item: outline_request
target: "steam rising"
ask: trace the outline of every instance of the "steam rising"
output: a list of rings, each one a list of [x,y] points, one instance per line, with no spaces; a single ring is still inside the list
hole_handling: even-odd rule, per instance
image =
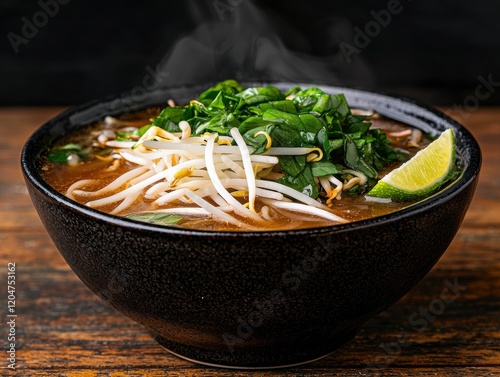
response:
[[[231,1],[223,4],[222,8],[216,8],[217,2],[209,1],[205,3],[194,0],[190,0],[189,5],[192,16],[199,26],[191,33],[180,39],[160,63],[162,71],[170,73],[166,84],[171,85],[192,84],[233,78],[243,81],[267,81],[313,82],[327,84],[351,84],[369,86],[373,80],[369,68],[359,59],[348,64],[338,49],[339,40],[346,40],[353,31],[350,23],[342,19],[334,19],[333,23],[325,22],[322,34],[327,52],[326,56],[316,57],[287,49],[280,39],[274,27],[276,20],[272,20],[248,0]],[[297,38],[305,38],[299,34]]]

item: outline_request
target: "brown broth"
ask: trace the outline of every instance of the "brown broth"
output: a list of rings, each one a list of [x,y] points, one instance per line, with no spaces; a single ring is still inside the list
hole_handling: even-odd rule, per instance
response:
[[[96,179],[97,183],[85,185],[82,190],[95,191],[105,186],[124,173],[136,167],[131,163],[126,161],[113,171],[109,171],[111,162],[97,158],[93,158],[74,167],[64,164],[54,164],[47,161],[44,162],[41,171],[44,180],[62,194],[66,194],[69,187],[77,181],[84,179]],[[340,216],[350,221],[357,221],[387,214],[404,208],[412,204],[411,202],[401,203],[394,202],[386,203],[365,200],[365,196],[360,195],[350,196],[347,192],[343,192],[341,200],[335,200],[332,209]],[[262,231],[322,227],[332,225],[330,221],[310,215],[291,213],[280,209],[281,216],[265,227]],[[187,216],[177,225],[180,227],[203,230],[236,230],[243,231],[248,230],[204,217]],[[370,119],[373,128],[381,128],[386,134],[411,129],[410,127],[395,121],[379,117]],[[152,108],[147,110],[127,115],[120,118],[138,127],[145,124],[158,113],[159,108]],[[80,143],[85,140],[88,144],[89,135],[105,128],[104,123],[98,123],[61,141],[60,146],[69,143]],[[134,213],[155,211],[157,207],[153,204],[153,200],[149,200],[139,197],[133,204],[118,215],[123,216]],[[410,148],[406,147],[407,137],[393,138],[388,136],[393,147],[407,150],[411,158],[420,148]],[[402,164],[400,163],[393,163],[378,175],[381,177]],[[101,211],[109,213],[118,205],[114,204],[98,207]],[[84,204],[89,200],[87,197],[75,196],[77,202]],[[420,144],[423,148],[429,144],[430,140],[424,136]],[[260,210],[263,204],[257,200],[255,209]],[[251,221],[245,220],[248,224],[255,225]],[[92,200],[99,199],[96,195]],[[244,203],[243,197],[240,202]]]

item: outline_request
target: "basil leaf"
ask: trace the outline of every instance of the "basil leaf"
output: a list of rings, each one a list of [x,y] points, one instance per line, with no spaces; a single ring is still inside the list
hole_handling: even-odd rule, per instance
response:
[[[342,148],[342,147],[344,143],[343,139],[332,139],[334,140],[329,140],[329,145],[331,150],[334,151],[338,149]]]
[[[277,180],[277,182],[283,184],[296,190],[312,198],[316,199],[318,196],[318,187],[315,181],[310,167],[306,165],[303,171],[295,177],[288,174],[281,178]]]
[[[312,133],[316,134],[318,131],[324,127],[324,125],[321,120],[317,117],[313,115],[309,114],[301,114],[300,113],[299,118],[303,126],[303,130]]]
[[[280,124],[285,124],[290,126],[298,130],[305,131],[304,127],[298,115],[289,113],[275,109],[267,109],[262,116],[262,119],[269,122]]]
[[[246,133],[250,130],[258,128],[259,128],[260,131],[262,127],[265,127],[270,124],[269,122],[262,119],[261,117],[253,116],[254,117],[249,117],[242,122],[238,128],[239,131],[242,135]]]
[[[165,107],[161,112],[158,117],[161,118],[167,119],[174,123],[179,123],[182,119],[185,109],[184,107]],[[164,128],[159,124],[153,124],[162,128]]]
[[[251,105],[258,104],[258,103],[270,101],[280,100],[284,99],[283,93],[277,88],[273,86],[268,86],[264,87],[251,87],[244,90],[235,96],[242,98],[246,105]]]
[[[222,113],[222,114],[215,116],[207,121],[199,125],[196,129],[195,134],[199,135],[207,131],[217,132],[221,134],[228,134],[231,128],[240,126],[240,124],[236,117],[231,113]]]
[[[201,93],[197,100],[203,104],[208,105],[218,96],[220,92],[222,92],[227,95],[231,96],[235,95],[243,90],[243,88],[240,83],[235,80],[225,80],[208,89]]]
[[[291,95],[294,95],[302,90],[301,89],[299,86],[294,86],[284,93],[285,95],[285,97],[287,97]]]
[[[69,156],[73,155],[77,155],[81,159],[85,159],[89,157],[90,153],[88,152],[84,152],[82,146],[78,144],[72,143],[50,149],[47,155],[48,160],[53,163],[66,164],[68,161]]]
[[[270,135],[272,139],[272,145],[275,147],[299,147],[304,146],[302,140],[300,132],[295,128],[289,126],[285,124],[279,125],[278,123]]]
[[[163,213],[151,212],[146,212],[142,213],[131,214],[124,217],[134,220],[153,224],[162,225],[174,225],[180,222],[184,217],[176,214]]]
[[[367,176],[367,177],[374,178],[377,176],[377,171],[372,167],[367,164],[360,156],[355,142],[350,138],[346,135],[344,142],[345,154],[345,162],[347,166],[354,170],[359,171]]]
[[[227,106],[228,101],[224,95],[223,92],[219,92],[214,100],[208,105],[208,110],[212,111],[216,109],[221,110],[225,110]]]
[[[242,134],[246,144],[255,148],[252,154],[260,154],[265,152],[268,140],[264,135],[259,135],[255,137],[256,133],[263,131],[270,135],[274,127],[275,126],[271,126],[266,125],[258,127],[248,130],[246,133]]]
[[[278,158],[281,167],[284,172],[294,177],[298,175],[303,171],[306,166],[306,156],[279,156]]]
[[[263,113],[267,110],[272,108],[273,109],[279,110],[285,112],[294,114],[298,112],[293,101],[289,100],[282,100],[280,101],[273,101],[259,104],[258,107],[261,111],[261,113]]]
[[[350,134],[359,134],[359,137],[360,136],[366,133],[370,127],[371,126],[371,122],[359,122],[355,119],[354,122],[345,124],[343,128],[345,133]]]
[[[302,140],[307,143],[314,145],[316,141],[318,132],[324,128],[324,124],[315,116],[310,114],[299,114],[299,118],[301,122],[303,131],[301,133]]]
[[[81,151],[83,147],[81,145],[74,143],[70,143],[68,144],[54,148],[53,149],[53,150],[64,151]]]
[[[331,175],[335,174],[339,174],[341,172],[337,169],[336,165],[331,162],[327,161],[320,161],[316,162],[310,163],[311,170],[314,177],[319,177]]]
[[[331,114],[332,115],[339,120],[344,121],[347,117],[347,116],[351,114],[351,112],[349,106],[345,97],[344,94],[338,94],[336,95],[332,95],[331,97],[333,113],[332,111]]]
[[[376,180],[377,171],[382,170],[387,163],[403,158],[401,153],[395,152],[382,131],[371,128],[366,116],[353,115],[343,94],[329,94],[316,87],[311,87],[304,90],[296,86],[283,94],[277,87],[271,86],[244,88],[236,80],[227,80],[214,85],[200,94],[197,101],[192,101],[185,107],[165,108],[158,117],[151,120],[151,124],[127,134],[117,134],[118,139],[140,136],[154,125],[170,131],[179,131],[178,124],[181,120],[188,121],[195,136],[208,131],[227,135],[233,127],[237,127],[248,145],[254,148],[255,155],[266,151],[267,140],[265,136],[254,136],[259,130],[268,133],[272,140],[272,147],[317,147],[322,149],[324,157],[322,161],[311,163],[306,162],[306,156],[280,156],[280,164],[285,175],[282,179],[288,186],[317,195],[318,188],[314,181],[314,177],[336,174],[347,167],[361,172],[369,178],[369,182],[357,191],[362,191]],[[310,185],[316,189],[305,190]]]
[[[322,94],[318,99],[311,111],[314,114],[319,116],[326,112],[332,108],[332,105],[331,96],[327,94]]]
[[[325,94],[323,91],[316,87],[312,87],[305,90],[297,92],[293,99],[292,99],[299,111],[310,111],[317,102],[320,97]]]
[[[155,118],[151,124],[147,126],[144,126],[139,129],[137,133],[139,137],[143,135],[151,126],[156,126],[165,130],[169,132],[180,132],[180,128],[178,126],[178,121],[177,123],[167,118]]]

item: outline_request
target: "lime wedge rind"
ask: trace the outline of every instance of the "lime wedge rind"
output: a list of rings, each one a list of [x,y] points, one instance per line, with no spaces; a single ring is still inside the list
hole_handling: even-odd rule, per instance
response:
[[[386,184],[385,182],[380,182],[381,187],[374,193],[370,192],[367,196],[368,200],[370,197],[379,198],[385,198],[400,202],[409,201],[416,201],[427,197],[431,195],[440,189],[445,183],[434,186],[430,186],[425,189],[417,191],[412,191],[409,195],[409,193],[403,190],[398,190],[398,189]]]
[[[398,168],[393,170],[377,183],[373,189],[368,193],[367,197],[385,198],[389,198],[396,201],[415,201],[426,197],[436,192],[454,175],[456,159],[456,147],[453,131],[450,129],[444,132],[426,148],[420,151],[408,161]]]

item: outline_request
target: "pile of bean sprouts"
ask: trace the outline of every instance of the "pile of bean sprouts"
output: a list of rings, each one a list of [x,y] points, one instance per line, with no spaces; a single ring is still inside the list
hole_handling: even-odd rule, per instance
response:
[[[262,133],[267,139],[266,151],[262,154],[252,154],[253,148],[247,145],[237,128],[231,129],[230,136],[222,136],[214,132],[192,137],[190,124],[183,121],[178,125],[182,132],[171,133],[153,125],[138,141],[127,141],[109,140],[105,133],[101,134],[99,140],[102,144],[115,150],[113,155],[114,160],[109,170],[115,169],[126,160],[136,167],[120,176],[106,186],[95,191],[84,191],[84,187],[96,181],[85,179],[77,181],[68,188],[67,195],[71,198],[78,196],[86,200],[86,205],[93,208],[116,205],[111,213],[116,215],[125,211],[140,197],[153,202],[156,207],[155,212],[204,217],[239,227],[252,228],[247,221],[260,227],[273,220],[279,210],[304,214],[330,221],[334,224],[348,222],[336,214],[331,207],[334,199],[339,199],[342,191],[366,182],[366,176],[353,170],[341,171],[354,177],[343,183],[333,175],[317,178],[317,182],[326,193],[327,199],[325,204],[276,181],[284,175],[279,171],[278,155],[306,155],[309,162],[321,159],[322,151],[318,148],[296,148],[272,147],[272,140],[268,134]],[[257,198],[261,205],[255,206]]]

